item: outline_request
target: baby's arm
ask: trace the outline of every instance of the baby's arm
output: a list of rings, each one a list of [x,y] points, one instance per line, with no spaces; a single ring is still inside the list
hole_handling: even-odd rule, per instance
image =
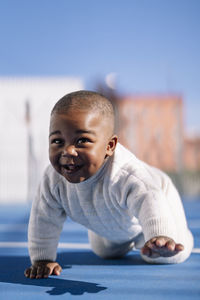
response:
[[[24,275],[28,278],[34,279],[47,278],[51,275],[60,275],[60,274],[62,270],[61,266],[56,262],[44,260],[42,261],[37,261],[33,263],[33,265],[25,270]]]
[[[52,274],[57,275],[61,272],[61,268],[58,263],[55,262],[58,243],[63,224],[66,219],[66,213],[62,205],[61,200],[59,196],[59,186],[55,184],[59,178],[53,176],[56,175],[50,171],[52,169],[47,168],[46,172],[43,177],[41,182],[37,193],[32,205],[28,229],[28,243],[29,253],[32,265],[26,269],[24,273],[26,277],[31,278],[45,278]]]
[[[162,236],[159,236],[155,237],[146,242],[141,251],[142,254],[151,258],[166,257],[170,257],[175,255],[184,250],[184,246],[182,244],[178,244],[172,239],[168,237]]]

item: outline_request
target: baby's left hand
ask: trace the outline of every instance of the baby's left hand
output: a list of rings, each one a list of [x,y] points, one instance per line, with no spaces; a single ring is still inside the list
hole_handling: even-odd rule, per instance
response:
[[[151,239],[147,242],[145,244],[141,251],[142,254],[152,258],[165,257],[170,257],[175,255],[181,251],[185,250],[184,249],[184,246],[181,244],[176,244],[174,240],[170,238],[163,236],[158,236]]]

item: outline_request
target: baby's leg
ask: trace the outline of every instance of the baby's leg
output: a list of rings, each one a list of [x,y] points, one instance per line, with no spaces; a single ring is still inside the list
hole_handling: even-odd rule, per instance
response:
[[[88,234],[89,240],[91,247],[95,254],[101,257],[102,258],[107,259],[114,258],[118,258],[122,257],[129,252],[133,248],[134,244],[134,242],[132,241],[120,244],[116,243],[110,241],[105,238],[98,235],[92,231],[88,230]]]

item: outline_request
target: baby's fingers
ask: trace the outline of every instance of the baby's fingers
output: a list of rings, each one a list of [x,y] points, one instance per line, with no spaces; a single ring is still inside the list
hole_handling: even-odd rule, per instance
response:
[[[57,264],[54,268],[54,264],[51,263],[46,266],[44,265],[42,266],[38,266],[37,270],[37,274],[36,278],[38,279],[43,278],[47,278],[51,275],[53,274],[54,275],[60,275],[61,270],[62,270],[60,266],[58,265]]]
[[[49,263],[45,268],[43,275],[44,278],[46,278],[51,275],[58,275],[56,276],[60,275],[60,274],[62,270],[61,266],[59,264],[55,263]]]
[[[176,243],[172,240],[170,240],[166,243],[165,248],[166,246],[167,250],[172,252],[175,251],[176,247]]]
[[[44,270],[43,276],[44,278],[48,278],[52,273],[50,268],[46,266]]]
[[[160,236],[162,237],[157,237],[155,240],[155,245],[160,248],[161,247],[167,247],[167,246],[169,242],[169,249],[171,246],[171,248],[175,247],[175,245],[174,241],[165,237]]]
[[[26,269],[24,273],[25,277],[33,279],[37,278],[36,279],[44,278],[42,277],[46,278],[48,277],[50,272],[49,268],[45,267],[45,269],[43,266],[39,266],[35,267],[36,266],[31,266],[31,267]]]
[[[53,274],[58,276],[58,274],[59,276],[62,270],[61,266],[59,265],[55,266],[55,268],[53,270]]]
[[[184,246],[181,244],[176,244],[175,249],[177,252],[183,251],[184,250]]]
[[[45,278],[48,277],[49,268],[48,268],[45,266],[42,265],[37,267],[37,272],[36,279],[44,278],[45,276]],[[47,268],[48,270],[46,270]],[[47,276],[46,274],[47,274],[48,274]]]
[[[160,256],[160,254],[156,252],[152,251],[154,250],[150,248],[146,245],[141,249],[141,253],[146,256],[153,258],[156,258]]]
[[[27,268],[24,272],[25,277],[29,278],[30,277],[31,269],[32,268]]]
[[[36,278],[37,274],[37,268],[33,266],[30,268],[30,273],[29,278],[33,279]]]
[[[147,248],[146,244],[141,250],[141,251],[143,255],[150,256],[151,255],[151,251],[150,250],[148,246]]]

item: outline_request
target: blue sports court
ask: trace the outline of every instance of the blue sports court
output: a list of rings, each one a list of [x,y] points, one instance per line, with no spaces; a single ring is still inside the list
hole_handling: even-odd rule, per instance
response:
[[[6,300],[31,299],[52,299],[56,298],[63,299],[121,299],[125,300],[133,299],[137,300],[176,299],[200,300],[200,201],[183,201],[190,229],[192,230],[195,241],[195,245],[191,257],[184,263],[177,265],[149,265],[142,261],[138,252],[132,252],[123,259],[119,260],[104,260],[99,258],[91,252],[88,242],[86,229],[79,225],[68,220],[65,224],[60,241],[57,261],[63,266],[63,271],[59,277],[53,276],[47,279],[33,280],[25,278],[23,274],[24,269],[30,265],[27,247],[27,227],[30,209],[30,205],[0,205],[0,264],[1,268],[0,279],[0,299]]]

